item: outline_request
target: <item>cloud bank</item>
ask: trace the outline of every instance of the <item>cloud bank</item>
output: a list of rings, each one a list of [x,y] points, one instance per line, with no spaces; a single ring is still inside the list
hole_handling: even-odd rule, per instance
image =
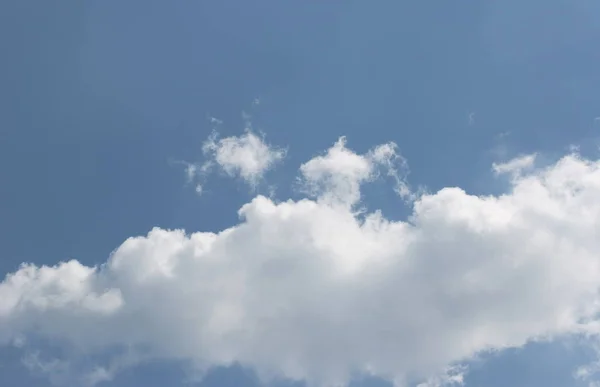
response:
[[[236,362],[254,369],[262,378],[281,377],[303,380],[314,386],[341,386],[359,372],[394,380],[398,386],[421,379],[423,386],[462,383],[460,364],[482,352],[521,346],[532,340],[552,340],[566,335],[598,333],[600,305],[600,162],[571,153],[550,166],[535,169],[533,157],[493,167],[498,172],[513,172],[508,192],[499,196],[475,196],[452,186],[430,194],[413,194],[398,172],[403,164],[392,143],[381,145],[362,155],[349,150],[342,139],[324,154],[307,161],[300,168],[300,180],[308,197],[298,201],[276,201],[259,195],[239,209],[240,223],[222,231],[186,233],[182,230],[152,229],[147,235],[127,238],[100,267],[88,267],[73,259],[49,268],[26,264],[0,282],[0,344],[23,343],[30,337],[43,338],[68,349],[67,354],[97,354],[127,348],[145,359],[183,360],[200,370]],[[391,221],[378,212],[355,216],[362,185],[384,174],[393,176],[397,192],[411,197],[412,214],[407,221]],[[235,143],[216,142],[215,160],[231,154],[233,160],[245,159],[248,154]],[[106,366],[95,370],[97,379],[106,380],[122,353],[109,358]],[[230,169],[252,181],[262,164],[255,162],[256,169]],[[250,134],[242,144],[254,144]]]

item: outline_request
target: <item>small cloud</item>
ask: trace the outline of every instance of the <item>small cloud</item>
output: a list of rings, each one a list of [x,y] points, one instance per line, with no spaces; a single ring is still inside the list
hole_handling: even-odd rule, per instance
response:
[[[185,173],[187,178],[187,182],[189,183],[193,181],[198,171],[198,169],[197,165],[190,163],[186,163]]]
[[[468,123],[470,126],[474,124],[475,122],[475,114],[476,113],[472,112],[468,114]]]
[[[112,381],[114,375],[108,370],[104,367],[99,366],[94,368],[91,372],[84,377],[84,384],[87,386],[94,386],[100,383]]]
[[[222,125],[223,123],[223,121],[222,120],[212,116],[209,116],[209,121],[211,124],[218,125]]]
[[[494,172],[498,175],[503,174],[510,174],[514,176],[520,175],[524,170],[532,168],[534,166],[537,155],[535,154],[531,154],[529,155],[521,156],[504,163],[493,163],[492,168]]]
[[[264,136],[259,136],[247,128],[245,135],[237,136],[232,136],[221,139],[218,139],[218,133],[214,132],[203,145],[202,149],[204,154],[208,160],[203,165],[204,170],[208,170],[215,164],[230,177],[240,178],[254,188],[264,177],[265,173],[271,169],[286,156],[286,150],[270,145],[265,142]]]
[[[169,164],[179,165],[183,165],[184,169],[186,184],[191,184],[201,177],[206,174],[208,166],[206,165],[201,165],[197,163],[193,163],[182,160],[169,160]]]
[[[402,198],[411,198],[412,194],[405,179],[408,169],[406,161],[396,152],[397,145],[392,142],[380,145],[372,149],[364,155],[357,154],[346,147],[346,137],[341,137],[324,155],[315,157],[300,166],[301,177],[300,181],[305,191],[310,194],[330,203],[335,203],[352,206],[358,203],[360,199],[360,190],[361,184],[374,180],[383,172],[395,181],[395,190]]]
[[[224,121],[209,115],[208,120],[213,126],[213,131],[207,139],[202,143],[202,150],[205,160],[201,162],[190,162],[181,160],[169,161],[173,163],[183,165],[187,184],[195,183],[195,190],[198,195],[203,194],[206,179],[212,171],[219,170],[230,177],[240,179],[255,189],[264,178],[264,175],[286,156],[287,150],[268,144],[265,140],[265,135],[256,133],[252,127],[251,115],[242,111],[242,118],[244,122],[244,134],[237,136],[232,136],[220,138],[215,126],[221,125]],[[259,98],[253,99],[253,105],[260,103]]]

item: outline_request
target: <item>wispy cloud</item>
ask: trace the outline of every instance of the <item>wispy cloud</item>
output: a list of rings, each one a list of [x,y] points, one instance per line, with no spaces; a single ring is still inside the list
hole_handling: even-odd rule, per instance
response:
[[[493,171],[497,174],[503,174],[520,175],[524,171],[533,167],[537,156],[537,154],[532,154],[528,155],[520,156],[503,163],[493,163],[492,167]]]

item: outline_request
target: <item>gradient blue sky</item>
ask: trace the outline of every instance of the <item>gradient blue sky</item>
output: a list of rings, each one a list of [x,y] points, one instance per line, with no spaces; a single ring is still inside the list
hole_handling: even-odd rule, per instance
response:
[[[0,3],[0,221],[0,275],[15,271],[21,263],[52,264],[72,257],[88,265],[104,262],[111,251],[131,235],[143,235],[155,226],[193,230],[220,230],[238,222],[237,209],[253,197],[241,183],[213,175],[200,198],[185,182],[183,168],[172,160],[201,160],[201,144],[211,132],[208,116],[223,120],[222,135],[238,135],[242,127],[242,111],[251,112],[255,126],[266,132],[269,142],[290,148],[285,162],[268,177],[278,186],[278,197],[298,197],[291,188],[298,165],[327,148],[342,135],[347,135],[349,147],[361,152],[381,142],[394,141],[410,166],[410,183],[434,190],[455,185],[475,194],[497,193],[504,187],[490,173],[491,163],[536,150],[551,158],[564,153],[570,144],[580,144],[582,154],[596,150],[600,124],[593,119],[600,115],[600,4],[593,0],[413,1],[120,1],[7,1]],[[558,387],[587,385],[571,377],[574,367],[592,359],[586,348],[558,343],[533,345],[498,355],[473,367],[466,380],[466,387],[523,386]],[[142,365],[119,374],[110,386],[181,385],[184,372],[177,364]],[[0,386],[49,386],[47,379],[24,368],[19,350],[0,348]],[[235,368],[214,370],[199,386],[256,386],[252,373]],[[374,186],[366,204],[371,209],[382,208],[389,218],[401,219],[407,214],[393,194]],[[357,379],[355,386],[375,387],[387,382]]]

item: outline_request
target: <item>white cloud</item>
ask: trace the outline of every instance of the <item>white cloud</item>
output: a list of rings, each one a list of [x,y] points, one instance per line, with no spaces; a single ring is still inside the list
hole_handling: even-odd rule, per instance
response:
[[[188,184],[194,181],[195,177],[198,173],[198,166],[195,164],[189,163],[185,163],[186,167],[185,168],[185,172]]]
[[[598,380],[598,376],[600,373],[600,358],[590,363],[581,366],[576,369],[573,375],[577,380],[588,382],[588,387],[600,387],[600,380]],[[598,348],[598,343],[594,343],[594,348],[598,354],[600,352],[600,348]]]
[[[329,204],[342,204],[350,207],[360,201],[360,186],[364,183],[376,179],[382,171],[394,179],[396,192],[402,196],[408,198],[412,195],[404,178],[408,170],[406,163],[402,157],[396,153],[397,144],[391,143],[384,144],[374,148],[364,155],[360,155],[347,148],[345,137],[341,137],[324,155],[316,157],[301,165],[300,170],[302,176],[300,181],[306,192]]]
[[[186,185],[194,184],[195,192],[200,196],[203,192],[203,184],[196,181],[203,179],[207,174],[212,166],[210,161],[207,161],[205,164],[193,163],[181,160],[170,160],[170,163],[176,165],[184,165],[184,170]]]
[[[216,125],[218,126],[223,124],[223,121],[215,117],[211,116],[209,116],[209,122],[214,125]]]
[[[121,345],[134,348],[146,357],[191,361],[198,369],[237,362],[255,369],[262,377],[282,375],[326,386],[341,384],[358,371],[401,382],[422,378],[424,385],[461,384],[462,368],[454,366],[484,351],[521,346],[532,340],[549,340],[572,334],[595,333],[600,305],[600,161],[569,154],[550,167],[523,172],[510,180],[511,190],[500,196],[474,196],[454,187],[415,197],[410,222],[392,222],[377,212],[358,219],[352,209],[360,198],[360,186],[378,176],[375,171],[394,158],[389,143],[360,156],[349,150],[341,139],[325,155],[316,157],[301,166],[302,180],[318,199],[277,202],[259,195],[240,209],[241,223],[223,231],[191,233],[155,228],[146,236],[129,238],[118,247],[103,266],[95,268],[71,261],[51,267],[24,266],[0,283],[0,344],[33,334],[72,347],[67,353],[99,353]],[[246,160],[232,143],[216,146],[225,150],[223,160]],[[249,136],[242,144],[254,142]]]
[[[201,184],[197,184],[195,187],[195,191],[198,195],[202,195],[203,191],[203,186]]]
[[[187,184],[195,183],[195,190],[198,195],[203,195],[205,188],[206,179],[215,169],[232,178],[240,179],[249,185],[254,192],[264,179],[265,174],[272,169],[285,158],[287,150],[267,143],[264,134],[257,135],[253,129],[251,116],[243,111],[242,116],[244,123],[244,135],[220,138],[217,128],[223,125],[223,121],[212,116],[208,117],[210,123],[213,127],[213,133],[202,143],[202,152],[204,156],[204,162],[175,161],[175,163],[184,165],[184,170]],[[257,98],[253,103],[255,105],[259,103]],[[268,187],[271,191],[274,186]]]
[[[263,178],[265,173],[271,169],[287,155],[285,150],[270,145],[265,142],[263,137],[260,137],[248,128],[242,136],[233,136],[220,139],[215,131],[203,145],[203,152],[207,160],[201,167],[204,174],[212,168],[216,166],[231,177],[243,179],[247,183],[254,188]]]
[[[531,154],[518,157],[504,163],[494,163],[492,167],[493,171],[497,174],[510,174],[516,176],[520,175],[524,171],[533,167],[535,163],[537,155],[535,154]]]

